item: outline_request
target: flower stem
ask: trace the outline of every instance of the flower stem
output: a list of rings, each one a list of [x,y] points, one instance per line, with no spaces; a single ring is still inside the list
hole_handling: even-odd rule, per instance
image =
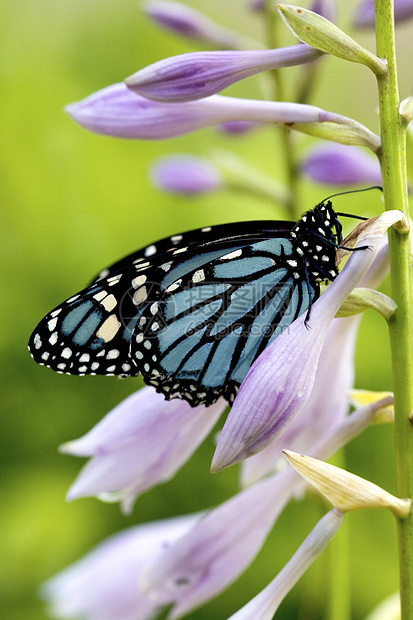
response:
[[[413,360],[413,308],[410,234],[402,234],[393,229],[389,234],[392,289],[392,294],[397,306],[397,311],[389,324],[392,356],[393,381],[395,405],[395,435],[397,490],[399,497],[413,497]],[[381,160],[384,196],[386,209],[400,209],[408,216],[405,131],[405,126],[399,112],[399,100],[395,51],[394,9],[392,0],[375,0],[376,21],[377,55],[386,60],[388,65],[387,75],[378,77],[382,145]],[[407,518],[398,520],[400,585],[402,620],[413,619],[413,517],[411,513]]]

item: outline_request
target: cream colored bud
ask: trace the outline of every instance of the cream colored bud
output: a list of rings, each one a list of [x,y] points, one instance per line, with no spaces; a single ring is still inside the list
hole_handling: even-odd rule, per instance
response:
[[[337,467],[307,456],[284,450],[284,454],[300,475],[310,483],[336,507],[343,512],[364,508],[389,508],[397,517],[405,517],[409,514],[411,506],[411,499],[399,499],[388,493],[378,486],[366,480]]]

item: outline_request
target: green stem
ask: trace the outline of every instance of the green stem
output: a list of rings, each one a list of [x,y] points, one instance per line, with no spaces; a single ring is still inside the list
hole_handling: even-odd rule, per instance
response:
[[[389,324],[392,355],[393,382],[395,403],[395,435],[397,492],[400,497],[413,497],[413,328],[413,308],[410,234],[401,234],[393,229],[389,234],[392,289],[392,294],[397,306],[397,311]],[[388,62],[388,75],[378,77],[382,147],[381,159],[383,186],[386,209],[401,209],[408,216],[405,131],[405,127],[399,112],[399,100],[395,51],[394,14],[392,0],[375,0],[377,48],[377,55]],[[398,520],[399,559],[402,620],[413,619],[413,517],[411,513],[407,518]]]

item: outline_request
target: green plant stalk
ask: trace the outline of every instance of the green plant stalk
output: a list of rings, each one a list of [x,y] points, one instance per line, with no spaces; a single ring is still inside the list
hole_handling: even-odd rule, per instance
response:
[[[401,234],[393,229],[389,234],[392,292],[393,297],[397,305],[397,311],[389,323],[392,357],[393,384],[395,404],[395,436],[397,491],[399,497],[413,497],[413,312],[410,234]],[[401,209],[408,216],[405,128],[399,113],[399,100],[395,51],[394,10],[392,0],[375,0],[377,51],[378,57],[386,59],[388,66],[387,76],[378,76],[378,81],[382,145],[381,160],[383,186],[386,209]],[[401,618],[407,620],[413,618],[413,517],[411,513],[406,519],[398,519],[399,563],[400,574]]]

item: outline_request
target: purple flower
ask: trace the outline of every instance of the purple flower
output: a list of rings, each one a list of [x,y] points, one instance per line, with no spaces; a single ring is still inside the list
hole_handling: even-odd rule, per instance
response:
[[[225,28],[209,19],[204,15],[191,7],[180,3],[169,0],[149,0],[143,4],[142,10],[158,24],[168,30],[185,37],[217,46],[217,47],[230,49],[239,47],[241,37],[237,33]]]
[[[285,470],[264,480],[239,493],[221,505],[205,514],[188,532],[167,549],[161,557],[155,559],[145,574],[145,580],[141,582],[142,589],[155,602],[166,605],[175,603],[171,620],[179,618],[215,596],[224,589],[246,569],[260,549],[275,521],[288,501],[302,486],[302,480],[294,470]],[[311,453],[318,458],[326,459],[366,428],[372,421],[377,411],[392,402],[390,397],[359,409],[350,416],[344,418],[332,428],[322,429],[316,443],[312,446]]]
[[[250,563],[261,547],[274,522],[293,493],[295,486],[301,480],[294,472],[288,469],[243,491],[204,515],[192,528],[148,567],[143,580],[140,585],[149,598],[159,605],[175,604],[169,618],[174,620],[183,616],[212,598],[224,589],[240,575]]]
[[[154,163],[151,168],[150,175],[153,184],[160,189],[167,192],[181,194],[199,194],[217,190],[221,188],[223,184],[222,178],[216,167],[205,158],[182,154],[166,155]]]
[[[318,145],[309,152],[302,163],[301,167],[304,173],[313,180],[320,183],[334,185],[361,185],[366,184],[381,185],[381,179],[380,165],[377,159],[370,156],[357,147],[331,143]]]
[[[171,620],[177,619],[216,595],[226,587],[244,571],[258,552],[275,521],[287,502],[302,484],[301,479],[293,469],[285,469],[281,473],[266,479],[243,491],[216,508],[202,515],[191,515],[177,519],[151,523],[133,528],[111,538],[90,554],[49,581],[44,589],[44,595],[52,604],[54,616],[64,618],[83,616],[87,620],[148,620],[164,605],[176,605],[170,615]],[[327,432],[323,429],[311,451],[313,456],[326,459],[369,425],[379,410],[393,401],[388,397],[357,410]],[[290,584],[298,565],[293,561],[286,568]]]
[[[365,0],[357,8],[353,22],[355,26],[362,28],[365,27],[367,28],[375,26],[374,0]],[[394,0],[394,16],[395,22],[406,20],[413,16],[413,0]]]
[[[137,526],[116,534],[105,541],[83,558],[67,568],[44,584],[42,591],[43,597],[49,601],[53,616],[59,618],[76,618],[81,617],[87,620],[149,620],[161,611],[157,603],[143,594],[138,587],[138,580],[155,557],[161,557],[167,547],[189,530],[200,517],[196,515],[181,517]]]
[[[200,406],[194,409],[182,400],[167,401],[151,387],[144,387],[121,403],[83,437],[64,445],[60,450],[71,455],[92,457],[82,470],[68,492],[68,500],[94,495],[107,501],[121,501],[123,511],[130,514],[134,502],[138,496],[152,487],[171,478],[186,461],[208,434],[225,408],[227,403],[222,400],[210,407]]]
[[[288,47],[270,50],[244,51],[218,51],[190,53],[164,59],[144,68],[125,80],[128,87],[135,92],[147,98],[167,102],[184,102],[204,98],[217,93],[233,83],[266,70],[271,70],[310,62],[318,58],[323,53],[302,43]]]
[[[380,240],[387,227],[399,220],[401,216],[400,212],[390,211],[364,225],[362,238],[371,251],[359,251],[353,253],[339,276],[313,306],[311,317],[311,329],[305,328],[305,314],[300,317],[268,346],[254,363],[244,379],[221,434],[212,464],[212,470],[216,471],[239,461],[260,451],[281,435],[301,411],[308,400],[314,383],[317,366],[329,325],[339,308],[358,281],[368,270],[380,245]]]
[[[353,387],[354,373],[354,352],[356,335],[360,316],[341,319],[334,319],[328,330],[325,342],[322,348],[320,357],[311,394],[300,415],[282,435],[260,452],[242,462],[242,486],[249,486],[261,478],[275,471],[281,458],[284,465],[282,450],[286,448],[297,452],[308,453],[320,437],[328,433],[330,429],[334,427],[341,422],[347,412],[348,406],[348,392]],[[330,389],[325,390],[327,384]]]
[[[299,579],[325,548],[342,523],[344,514],[337,509],[333,509],[320,520],[290,560],[270,584],[236,613],[227,620],[271,620],[282,601]]]
[[[165,103],[152,101],[134,93],[123,84],[115,84],[95,93],[84,100],[67,106],[66,110],[80,125],[95,133],[130,139],[163,139],[177,136],[232,120],[241,120],[274,123],[292,126],[309,133],[322,131],[325,138],[327,133],[332,131],[335,140],[351,140],[377,150],[380,144],[378,137],[351,119],[310,105],[241,99],[215,95],[199,100],[182,103]]]

